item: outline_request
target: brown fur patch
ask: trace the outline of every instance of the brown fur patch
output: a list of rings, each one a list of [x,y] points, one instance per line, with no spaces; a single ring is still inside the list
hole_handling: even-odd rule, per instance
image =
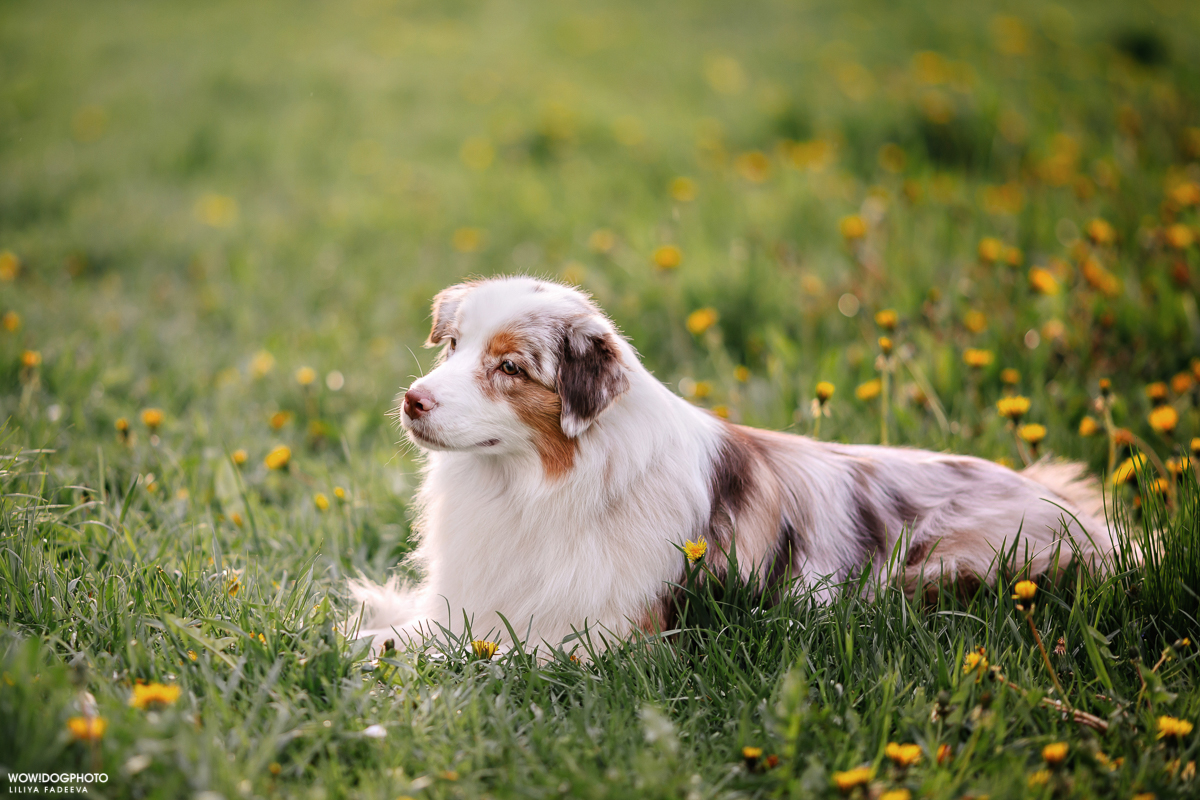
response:
[[[755,430],[725,423],[722,438],[710,475],[710,513],[707,528],[710,544],[727,552],[736,538],[736,553],[740,571],[746,576],[756,570],[761,574],[776,569],[779,552],[783,547],[790,556],[791,548],[781,544],[782,509],[780,491],[777,478],[767,462],[763,445],[755,436]],[[708,563],[719,576],[725,567],[720,558],[712,558]],[[787,540],[794,541],[794,530]]]
[[[564,433],[561,426],[561,399],[556,393],[527,378],[515,378],[512,388],[506,394],[522,422],[534,431],[534,443],[547,478],[556,479],[566,474],[573,466],[576,442]]]
[[[488,344],[486,351],[488,355],[494,358],[500,358],[506,355],[514,354],[521,351],[522,340],[517,333],[506,328],[493,335]]]

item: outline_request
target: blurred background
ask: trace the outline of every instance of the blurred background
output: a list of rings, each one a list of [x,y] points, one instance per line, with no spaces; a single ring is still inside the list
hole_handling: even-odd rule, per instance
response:
[[[218,480],[226,455],[242,450],[245,478],[266,503],[312,515],[311,494],[356,481],[397,504],[384,520],[401,520],[414,469],[386,415],[397,391],[432,361],[424,341],[432,294],[465,276],[523,272],[576,283],[596,296],[659,376],[687,397],[735,420],[813,434],[816,382],[835,384],[821,436],[949,448],[1019,464],[1022,453],[995,402],[1009,393],[1031,398],[1028,420],[1046,426],[1042,448],[1110,467],[1105,442],[1079,435],[1103,376],[1117,382],[1116,423],[1137,431],[1168,457],[1198,431],[1190,366],[1198,346],[1196,218],[1200,149],[1200,4],[1162,0],[1147,3],[605,2],[514,3],[503,0],[104,4],[45,1],[4,3],[0,23],[0,407],[12,442],[58,448],[60,469],[96,479],[98,452],[117,482],[151,472],[166,517],[219,524],[233,512]],[[1150,424],[1144,386],[1164,380],[1180,419],[1166,431]],[[277,485],[264,456],[286,444],[297,485]],[[890,338],[891,361],[881,359],[880,335]]]

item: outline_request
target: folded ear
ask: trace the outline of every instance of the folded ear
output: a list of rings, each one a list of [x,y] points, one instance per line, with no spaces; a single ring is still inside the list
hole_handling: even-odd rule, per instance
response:
[[[458,308],[469,291],[474,288],[475,284],[470,282],[455,285],[445,289],[435,296],[432,306],[432,326],[424,347],[434,347],[438,345],[454,331]]]
[[[629,380],[621,356],[617,335],[608,321],[601,316],[593,314],[579,318],[570,322],[563,336],[555,387],[561,401],[561,428],[568,437],[574,438],[582,434],[601,413],[629,388]]]

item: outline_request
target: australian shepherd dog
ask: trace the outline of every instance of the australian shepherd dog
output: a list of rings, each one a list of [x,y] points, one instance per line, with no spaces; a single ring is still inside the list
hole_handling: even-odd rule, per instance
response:
[[[420,541],[409,563],[422,576],[416,584],[352,582],[358,636],[409,643],[424,636],[465,632],[509,640],[501,614],[527,647],[557,647],[586,626],[611,641],[638,631],[666,631],[674,624],[676,588],[684,576],[683,542],[705,540],[708,567],[721,578],[733,547],[742,577],[775,592],[806,585],[826,600],[848,579],[865,571],[898,579],[909,593],[932,585],[994,581],[1002,553],[1016,554],[1031,575],[1080,557],[1094,567],[1103,564],[1115,548],[1100,492],[1079,464],[1040,462],[1019,472],[980,458],[897,447],[840,444],[732,424],[676,395],[643,366],[635,349],[587,296],[571,287],[525,277],[505,277],[453,285],[435,297],[428,346],[442,348],[436,367],[404,391],[397,416],[425,459],[414,527]]]

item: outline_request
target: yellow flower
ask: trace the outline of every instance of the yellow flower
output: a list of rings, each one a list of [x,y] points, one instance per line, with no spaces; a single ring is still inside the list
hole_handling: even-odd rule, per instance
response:
[[[988,366],[994,362],[994,355],[991,350],[971,348],[966,350],[963,355],[963,360],[966,365],[973,368],[982,368]]]
[[[1046,745],[1043,749],[1042,756],[1045,762],[1052,766],[1058,766],[1064,761],[1067,755],[1069,747],[1067,743],[1063,742],[1057,742]]]
[[[335,486],[333,491],[336,498],[340,501],[344,502],[347,498],[347,494],[344,488],[340,486]]]
[[[80,717],[72,717],[67,720],[67,727],[73,739],[78,741],[93,742],[98,741],[105,733],[107,726],[107,721],[100,717]]]
[[[695,199],[697,192],[696,184],[692,179],[685,177],[677,177],[671,181],[669,189],[672,198],[679,202],[690,202]]]
[[[971,332],[977,334],[983,332],[987,326],[987,320],[985,315],[981,312],[977,310],[970,310],[963,316],[963,325]]]
[[[707,541],[703,538],[699,538],[697,541],[685,540],[683,547],[684,552],[689,562],[694,563],[700,560],[705,556],[707,549]]]
[[[121,417],[116,420],[114,424],[115,429],[121,434],[124,435],[128,433],[130,426],[128,419]]]
[[[1164,233],[1167,243],[1175,249],[1184,250],[1191,246],[1195,241],[1195,235],[1189,227],[1181,223],[1177,223],[1168,227]]]
[[[1000,415],[1016,422],[1030,410],[1030,402],[1028,398],[1019,395],[1017,396],[1002,398],[997,402],[997,410]]]
[[[1169,193],[1171,200],[1181,206],[1195,205],[1200,204],[1200,184],[1189,181],[1185,181],[1175,186]]]
[[[709,396],[712,392],[712,384],[707,380],[697,381],[693,390],[693,394],[696,398],[701,399]]]
[[[897,312],[891,309],[885,309],[878,312],[875,316],[875,321],[878,326],[888,331],[894,331],[898,324],[898,316]]]
[[[189,649],[187,652],[187,656],[190,660],[194,662],[198,660],[198,654],[193,650]]]
[[[953,750],[949,744],[942,743],[944,744],[939,745],[937,752],[937,764],[940,766],[944,765],[953,759]]]
[[[238,466],[244,465],[248,459],[247,451],[239,448],[239,449],[233,451],[231,455],[231,459],[234,464]]]
[[[1005,251],[1005,247],[1001,241],[993,237],[984,237],[979,243],[977,250],[980,260],[989,264],[994,263],[1004,256]]]
[[[42,363],[42,356],[39,351],[29,350],[23,350],[21,357],[21,363],[23,367],[30,369],[36,367]]]
[[[1193,437],[1190,443],[1190,450],[1193,455],[1200,457],[1200,437]]]
[[[499,644],[494,642],[483,640],[472,640],[472,649],[475,656],[480,659],[489,660],[495,655],[499,648]]]
[[[282,469],[286,468],[290,460],[291,454],[291,449],[283,444],[272,449],[268,454],[264,460],[264,464],[270,469]]]
[[[143,424],[153,432],[161,425],[164,419],[164,413],[161,409],[155,408],[147,408],[141,412],[140,417]]]
[[[1106,221],[1099,218],[1095,218],[1088,223],[1086,227],[1086,232],[1089,238],[1097,244],[1104,245],[1110,244],[1115,241],[1115,229]]]
[[[1140,453],[1124,460],[1114,471],[1112,475],[1113,484],[1122,484],[1127,482],[1136,477],[1139,470],[1144,470],[1146,461],[1145,456]]]
[[[678,268],[682,261],[682,251],[678,246],[672,245],[665,245],[657,248],[653,254],[653,260],[655,264],[659,269],[668,270]]]
[[[842,772],[835,772],[833,776],[834,783],[839,790],[843,792],[847,792],[856,787],[868,783],[872,777],[872,771],[867,767],[859,767],[854,769]]]
[[[1186,456],[1179,458],[1171,458],[1166,461],[1166,466],[1169,471],[1177,477],[1181,476],[1183,472],[1191,468],[1191,460]]]
[[[244,521],[240,513],[235,511],[230,515],[230,521],[238,527],[243,527]],[[231,584],[231,594],[236,595],[238,589],[240,589],[240,585],[235,580]]]
[[[328,510],[330,503],[328,497],[322,493],[316,493],[313,498],[315,506],[322,512]]]
[[[714,308],[706,307],[694,311],[687,317],[686,324],[687,329],[694,335],[700,335],[716,324],[719,318],[718,312]]]
[[[815,394],[818,401],[823,404],[831,398],[837,389],[832,383],[825,381],[821,381],[816,385]]]
[[[1146,386],[1145,391],[1146,395],[1153,403],[1158,404],[1166,401],[1168,397],[1168,391],[1166,383],[1161,381],[1152,383]]]
[[[605,229],[598,229],[589,235],[588,245],[594,252],[603,253],[608,253],[616,246],[616,236],[611,230]]]
[[[1097,420],[1090,416],[1085,416],[1081,421],[1079,425],[1078,434],[1084,437],[1089,437],[1093,435],[1098,431],[1099,427]]]
[[[1056,295],[1060,292],[1060,287],[1055,277],[1047,269],[1036,267],[1030,270],[1028,278],[1031,287],[1035,292],[1045,295]]]
[[[905,768],[915,765],[921,760],[922,755],[922,751],[919,745],[915,744],[900,744],[892,742],[886,746],[885,751],[886,756],[899,766]]]
[[[1037,424],[1024,424],[1018,430],[1018,435],[1025,441],[1033,445],[1037,445],[1045,438],[1047,431],[1043,425]]]
[[[166,685],[158,683],[137,684],[133,688],[133,694],[130,699],[130,706],[144,710],[149,708],[173,705],[179,698],[181,691],[179,685]]]
[[[1023,263],[1024,257],[1023,251],[1019,248],[1015,247],[1006,247],[1003,258],[1011,267],[1018,267]]]
[[[1006,368],[1001,371],[1000,377],[1003,383],[1007,385],[1016,385],[1020,380],[1020,372],[1013,368]]]
[[[879,800],[911,800],[911,792],[907,789],[901,788],[885,791],[879,795]]]
[[[1042,769],[1031,774],[1028,779],[1028,787],[1033,788],[1046,785],[1049,782],[1051,775],[1048,770]]]
[[[884,355],[888,355],[892,352],[893,346],[893,341],[888,337],[879,337],[878,343],[881,350]]]
[[[1194,385],[1194,380],[1191,374],[1187,372],[1182,372],[1175,375],[1171,380],[1171,388],[1174,393],[1181,396],[1191,390]]]
[[[1168,716],[1160,716],[1157,721],[1158,733],[1157,738],[1161,739],[1166,737],[1181,738],[1190,734],[1194,727],[1192,722]]]
[[[747,746],[742,748],[742,757],[748,769],[753,770],[757,767],[763,753],[762,748],[750,746]]]
[[[978,668],[982,671],[987,669],[988,665],[988,661],[985,654],[986,652],[985,648],[981,647],[974,651],[969,652],[964,655],[964,661],[963,670],[964,674],[969,673]]]
[[[855,390],[856,398],[864,402],[869,401],[879,396],[882,390],[882,384],[880,379],[874,379],[858,386]]]
[[[0,251],[0,282],[11,282],[15,280],[19,273],[21,264],[19,257],[10,250]]]
[[[1024,580],[1017,583],[1014,588],[1015,593],[1012,599],[1019,599],[1023,601],[1030,601],[1035,597],[1038,587],[1034,581]]]
[[[16,311],[7,311],[0,320],[0,324],[7,332],[14,332],[19,329],[21,322],[21,317]]]
[[[867,232],[867,225],[861,216],[855,215],[850,215],[842,218],[839,222],[839,229],[843,237],[848,241],[852,241],[863,238]]]
[[[269,419],[269,423],[272,429],[278,430],[285,426],[292,419],[293,415],[291,411],[277,411]]]
[[[747,382],[751,376],[751,371],[747,367],[740,365],[734,368],[734,376],[737,381],[741,383]]]
[[[1148,417],[1149,423],[1153,430],[1161,434],[1171,434],[1177,426],[1179,417],[1177,411],[1171,405],[1162,405],[1152,410]]]
[[[738,175],[748,181],[755,183],[762,183],[768,179],[770,172],[770,161],[767,155],[760,151],[751,151],[737,156],[734,162],[734,168]]]
[[[275,360],[272,354],[265,350],[260,350],[252,359],[250,363],[250,369],[253,377],[260,378],[264,376],[274,368]]]
[[[295,380],[302,386],[307,386],[311,384],[316,380],[317,374],[313,368],[305,366],[298,369],[295,373]]]

